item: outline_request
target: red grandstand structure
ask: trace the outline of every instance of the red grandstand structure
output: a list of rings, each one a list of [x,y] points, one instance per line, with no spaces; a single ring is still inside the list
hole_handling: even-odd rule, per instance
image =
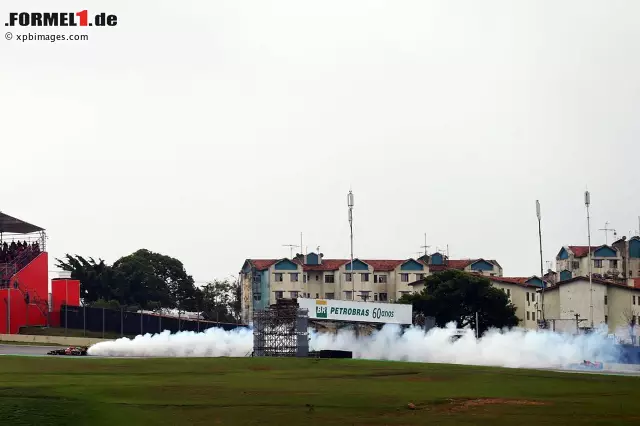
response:
[[[24,326],[48,326],[51,322],[51,315],[49,297],[48,256],[46,249],[46,234],[45,229],[0,212],[0,333],[15,334]],[[79,282],[75,281],[65,285],[73,290],[64,292],[65,302],[70,305],[79,306]],[[58,291],[59,297],[64,297]],[[73,297],[68,296],[69,292]]]

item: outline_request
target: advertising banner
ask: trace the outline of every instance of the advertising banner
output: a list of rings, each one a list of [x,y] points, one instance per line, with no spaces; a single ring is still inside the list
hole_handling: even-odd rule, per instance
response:
[[[308,315],[310,319],[321,319],[341,321],[381,323],[402,324],[410,325],[412,322],[412,306],[403,304],[377,303],[350,301],[344,301],[328,299],[316,299],[298,298],[297,300],[300,307],[308,310]]]

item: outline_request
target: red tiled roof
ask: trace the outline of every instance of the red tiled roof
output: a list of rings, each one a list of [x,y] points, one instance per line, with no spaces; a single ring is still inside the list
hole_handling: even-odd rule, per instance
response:
[[[438,265],[429,265],[429,270],[434,272],[441,271],[449,269],[455,269],[464,270],[468,266],[476,261],[478,259],[447,259],[444,264]]]
[[[303,268],[304,271],[332,271],[337,270],[343,265],[351,261],[350,260],[340,259],[322,259],[322,263],[319,265],[304,265]]]
[[[349,263],[351,259],[322,259],[322,264],[318,265],[303,265],[303,271],[331,271],[338,270],[340,267]],[[408,259],[402,260],[377,260],[359,259],[373,268],[374,271],[384,272],[388,272],[393,270],[400,265],[408,261]],[[261,270],[267,269],[275,263],[278,262],[278,259],[249,259],[256,269]],[[300,259],[293,259],[294,262],[299,264],[301,263]],[[424,264],[424,262],[418,260],[419,263]]]
[[[488,278],[492,281],[513,284],[522,285],[520,286],[539,288],[539,287],[532,284],[528,284],[527,281],[534,277],[501,277],[493,276]]]
[[[413,259],[420,263],[428,266],[430,271],[436,272],[448,269],[457,269],[462,270],[479,259],[447,259],[443,265],[429,265],[421,259]],[[374,271],[385,272],[392,271],[411,259],[400,260],[358,259],[372,267]],[[331,271],[338,270],[340,267],[349,263],[351,259],[322,259],[322,264],[318,265],[303,265],[303,271]],[[266,270],[281,259],[249,259],[249,261],[257,270]],[[301,264],[301,261],[298,257],[291,260],[296,263]],[[497,265],[496,260],[487,260],[489,262]]]
[[[275,259],[249,259],[249,262],[258,270],[263,270],[267,269],[279,260]]]
[[[589,250],[589,246],[568,246],[569,249],[573,252],[575,257],[583,257],[588,255]],[[592,252],[594,249],[594,247],[592,247]]]
[[[407,260],[363,260],[362,261],[371,266],[375,271],[379,271],[386,272],[394,270],[398,266],[406,262]]]
[[[578,257],[578,258],[587,256],[589,252],[589,246],[568,246],[569,249],[574,253],[574,257]],[[611,247],[609,246],[605,245],[602,245],[598,246],[591,246],[591,251],[592,253],[602,247]]]

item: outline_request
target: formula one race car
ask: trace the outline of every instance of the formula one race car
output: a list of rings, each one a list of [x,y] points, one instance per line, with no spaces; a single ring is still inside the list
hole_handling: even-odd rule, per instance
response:
[[[87,354],[88,348],[83,346],[72,346],[65,349],[59,349],[48,352],[48,355],[60,355],[81,356],[86,356]]]
[[[582,363],[578,364],[573,364],[572,363],[571,368],[583,370],[603,370],[603,363],[601,362],[593,362],[586,360],[585,359]]]

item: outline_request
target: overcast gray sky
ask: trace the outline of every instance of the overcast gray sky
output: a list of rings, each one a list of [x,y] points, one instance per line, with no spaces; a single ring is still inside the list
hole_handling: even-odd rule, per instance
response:
[[[562,245],[587,243],[583,192],[587,186],[592,193],[593,244],[604,244],[603,226],[606,220],[624,236],[637,229],[640,204],[638,185],[640,86],[640,2],[634,1],[283,1],[41,1],[8,1],[0,3],[0,21],[7,22],[9,12],[79,11],[88,6],[90,14],[105,12],[119,16],[114,28],[2,28],[15,34],[89,34],[89,41],[59,42],[0,40],[1,210],[47,228],[52,259],[68,253],[105,258],[109,263],[141,247],[179,258],[198,282],[237,273],[246,257],[278,258],[290,255],[284,244],[298,244],[303,231],[305,244],[333,258],[350,256],[346,196],[350,186],[355,194],[355,256],[365,258],[405,258],[417,255],[426,233],[431,250],[449,245],[451,258],[481,257],[498,259],[507,276],[536,274],[540,270],[535,199],[542,203],[544,260],[553,260]]]

